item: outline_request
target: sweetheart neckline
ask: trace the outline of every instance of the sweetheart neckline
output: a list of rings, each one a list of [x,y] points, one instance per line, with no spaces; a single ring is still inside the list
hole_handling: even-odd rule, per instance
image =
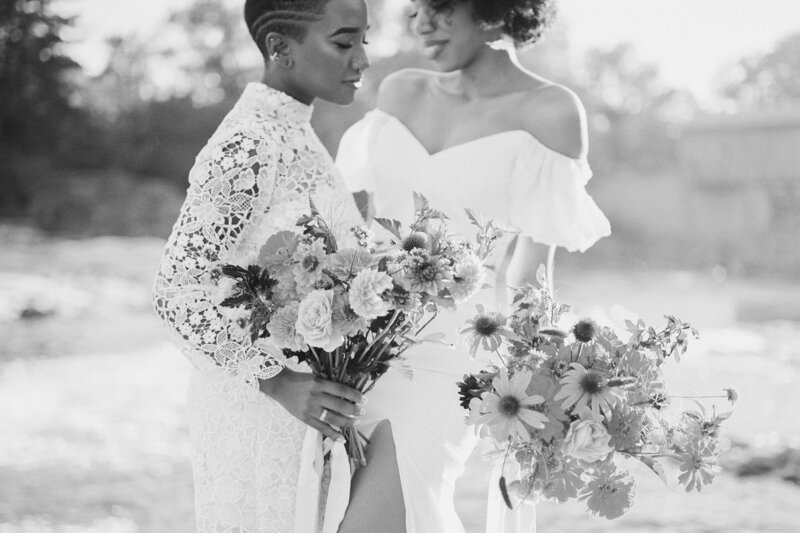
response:
[[[435,158],[443,154],[480,142],[508,135],[513,135],[517,134],[521,135],[547,151],[559,156],[577,162],[583,158],[573,158],[560,153],[548,147],[532,134],[526,130],[520,129],[512,129],[494,133],[466,141],[432,152],[430,151],[410,129],[409,127],[398,118],[382,110],[376,108],[372,111],[383,114],[400,127],[430,159]]]

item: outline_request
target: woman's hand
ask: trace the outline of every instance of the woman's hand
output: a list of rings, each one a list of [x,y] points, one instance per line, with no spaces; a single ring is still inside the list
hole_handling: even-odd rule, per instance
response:
[[[303,373],[284,368],[278,375],[266,380],[260,380],[260,391],[279,403],[291,414],[308,425],[318,430],[328,437],[335,440],[344,440],[337,428],[352,425],[358,416],[364,414],[363,405],[365,401],[364,395],[352,388],[339,383],[318,378],[310,373]],[[327,410],[324,421],[319,420]]]

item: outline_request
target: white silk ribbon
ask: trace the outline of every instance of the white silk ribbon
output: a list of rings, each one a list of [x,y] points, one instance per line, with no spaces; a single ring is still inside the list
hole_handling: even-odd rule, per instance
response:
[[[505,504],[499,488],[499,480],[502,473],[502,461],[497,461],[492,470],[490,477],[490,484],[488,494],[488,500],[486,524],[486,533],[536,533],[536,523],[535,502],[529,500],[523,501],[517,500],[517,505],[512,511]]]
[[[336,533],[343,518],[349,502],[351,476],[349,460],[343,443],[324,440],[322,433],[309,426],[303,443],[296,496],[294,533]],[[330,483],[327,492],[327,501],[320,505],[319,497],[325,463],[324,456],[328,450],[324,448],[330,448]],[[320,508],[324,508],[324,515],[320,516]]]

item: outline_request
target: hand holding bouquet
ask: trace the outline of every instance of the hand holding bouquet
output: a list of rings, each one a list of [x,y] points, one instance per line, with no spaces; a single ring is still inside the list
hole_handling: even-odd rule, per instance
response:
[[[641,461],[666,482],[666,474],[658,459],[668,459],[680,467],[678,481],[690,491],[710,484],[719,468],[719,427],[732,413],[709,410],[697,401],[695,406],[673,414],[661,366],[669,358],[679,361],[690,337],[698,335],[690,325],[670,316],[661,332],[641,322],[626,322],[631,336],[624,342],[610,329],[598,327],[591,319],[580,320],[568,333],[556,327],[567,307],[554,304],[543,269],[539,268],[539,287],[529,285],[515,291],[510,317],[479,309],[479,314],[461,329],[475,352],[479,347],[496,353],[501,363],[466,377],[459,385],[461,405],[470,412],[467,422],[495,445],[495,458],[516,472],[512,479],[500,478],[500,489],[507,506],[512,507],[512,496],[523,500],[537,495],[562,501],[577,498],[586,501],[590,512],[612,519],[623,515],[634,503],[634,479],[618,465],[623,457]],[[738,398],[735,389],[725,389],[723,397],[732,403]]]
[[[375,384],[376,380],[392,366],[402,366],[402,353],[411,346],[424,340],[418,336],[442,307],[450,307],[469,298],[482,287],[485,274],[483,262],[501,231],[493,224],[474,221],[479,228],[476,244],[458,241],[448,234],[444,215],[432,209],[422,195],[415,195],[415,219],[407,230],[394,220],[376,220],[394,236],[387,244],[377,244],[366,229],[353,227],[353,246],[341,246],[311,200],[309,214],[298,219],[296,231],[282,231],[270,237],[262,248],[256,264],[245,266],[226,264],[219,268],[218,283],[228,285],[222,306],[234,309],[253,342],[263,338],[288,356],[307,363],[316,376],[344,384],[366,394]],[[353,426],[342,429],[352,469],[366,464],[361,437]]]

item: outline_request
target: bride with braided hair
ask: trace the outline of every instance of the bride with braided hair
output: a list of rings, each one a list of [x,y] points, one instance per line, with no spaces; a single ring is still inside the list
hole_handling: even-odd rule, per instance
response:
[[[494,259],[495,289],[486,290],[451,313],[441,313],[426,330],[448,333],[447,342],[459,346],[454,332],[472,315],[477,301],[502,310],[506,299],[506,286],[534,280],[537,267],[560,245],[570,251],[582,251],[610,232],[608,221],[584,189],[591,175],[587,160],[586,120],[582,104],[572,91],[523,68],[515,51],[537,41],[554,16],[555,0],[412,0],[412,27],[426,56],[437,70],[406,69],[387,76],[379,90],[377,107],[347,131],[340,144],[337,162],[352,191],[368,191],[373,216],[408,222],[413,212],[413,193],[418,191],[449,218],[449,229],[464,234],[474,234],[463,209],[469,207],[518,230],[501,244]],[[458,405],[456,383],[466,374],[486,367],[488,361],[470,360],[466,352],[426,343],[405,352],[414,374],[413,383],[388,373],[370,393],[368,411],[360,428],[371,433],[367,466],[356,473],[341,533],[462,533],[464,529],[453,504],[454,485],[477,441],[473,427],[464,424],[464,410]],[[515,514],[507,512],[497,489],[498,471],[491,481],[486,533],[530,532],[536,529],[532,505]]]
[[[242,96],[200,152],[190,172],[188,194],[164,250],[156,278],[153,297],[154,308],[173,333],[178,346],[193,365],[188,404],[195,489],[196,525],[200,533],[300,533],[317,529],[307,518],[317,510],[308,508],[297,489],[304,438],[313,429],[336,441],[343,438],[335,428],[353,424],[362,410],[363,396],[352,388],[313,377],[303,365],[285,359],[280,351],[251,338],[205,289],[218,263],[253,264],[267,236],[291,227],[307,209],[309,194],[332,224],[345,230],[364,221],[309,122],[315,98],[343,105],[351,103],[368,63],[364,48],[368,13],[364,0],[246,0],[244,8],[245,23],[264,58],[264,73],[260,82],[248,84]],[[334,531],[338,521],[324,531]]]

